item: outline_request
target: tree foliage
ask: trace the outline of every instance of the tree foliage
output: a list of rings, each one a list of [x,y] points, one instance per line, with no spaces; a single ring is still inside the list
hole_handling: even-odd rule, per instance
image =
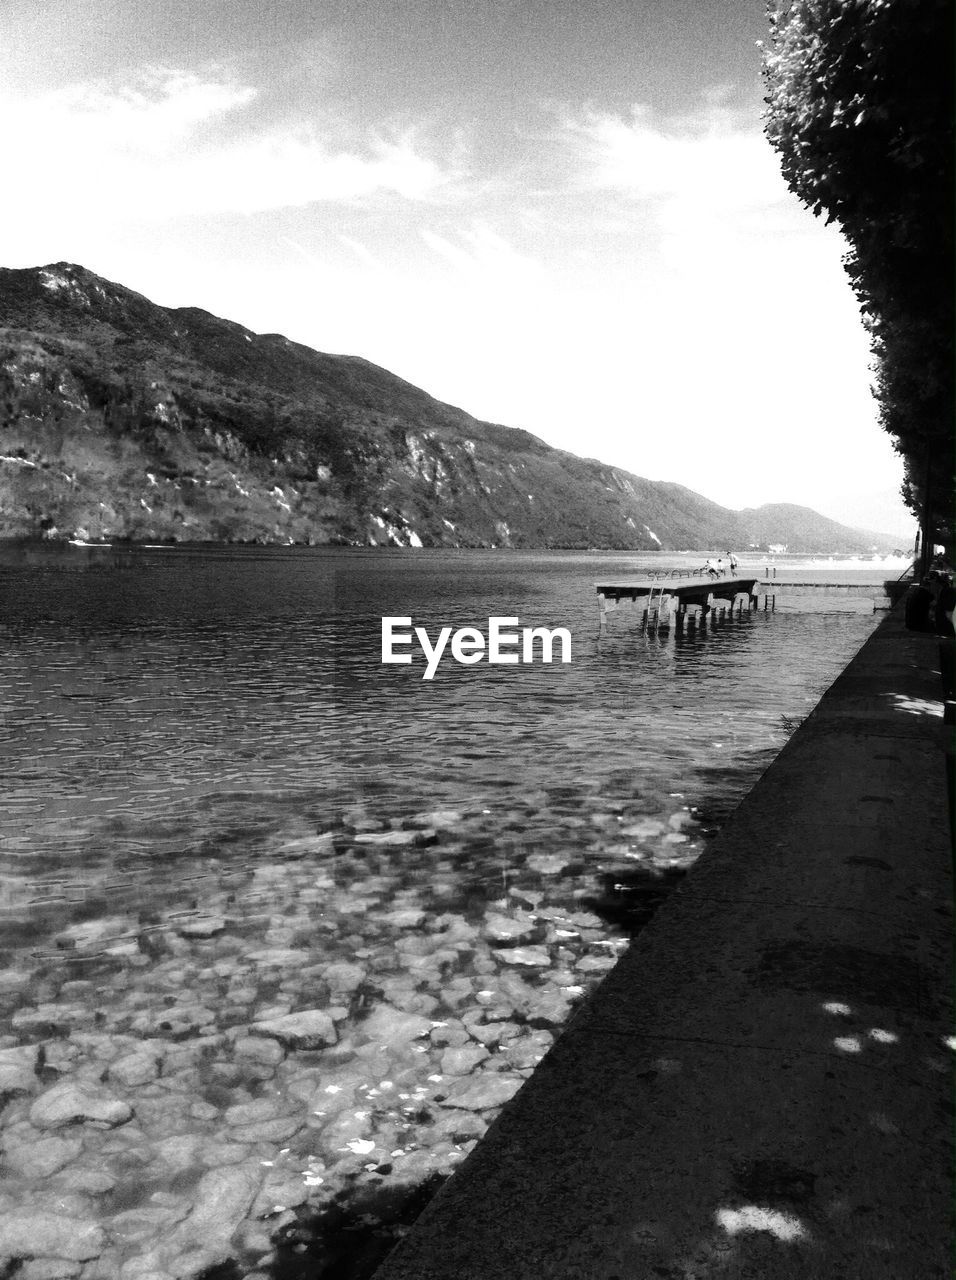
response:
[[[905,460],[904,496],[933,538],[952,542],[954,401],[953,106],[954,12],[953,0],[794,0],[780,4],[770,2],[770,38],[764,51],[768,137],[778,153],[789,186],[815,213],[839,224],[850,246],[845,263],[872,338],[881,421]]]

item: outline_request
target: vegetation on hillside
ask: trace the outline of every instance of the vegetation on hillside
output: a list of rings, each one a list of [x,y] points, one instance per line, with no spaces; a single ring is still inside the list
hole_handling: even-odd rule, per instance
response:
[[[80,267],[60,264],[35,270],[0,271],[0,537],[26,536],[400,545],[614,548],[640,550],[693,548],[718,551],[776,542],[800,551],[892,549],[893,541],[856,533],[803,508],[765,520],[758,512],[734,513],[678,485],[653,482],[552,448],[525,431],[480,422],[364,360],[318,353],[278,335],[259,335],[193,308],[165,309]]]

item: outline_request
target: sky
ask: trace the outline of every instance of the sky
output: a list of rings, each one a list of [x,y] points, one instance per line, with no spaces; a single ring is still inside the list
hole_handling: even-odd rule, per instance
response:
[[[903,469],[878,421],[867,337],[842,267],[843,240],[789,194],[761,125],[760,39],[767,34],[761,0],[207,0],[5,0],[0,12],[6,173],[15,174],[17,199],[0,202],[2,266],[75,262],[167,306],[196,305],[260,332],[278,332],[323,351],[363,356],[476,417],[527,429],[555,446],[655,479],[678,482],[728,507],[795,502],[857,526],[910,536],[915,524],[897,496]]]

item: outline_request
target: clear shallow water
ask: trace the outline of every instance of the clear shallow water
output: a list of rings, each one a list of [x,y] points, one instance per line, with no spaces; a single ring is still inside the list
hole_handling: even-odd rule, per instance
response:
[[[233,1228],[231,1248],[247,1269],[264,1265],[276,1233],[295,1233],[309,1214],[447,1173],[542,1054],[574,1003],[601,975],[670,875],[686,867],[869,633],[875,621],[868,595],[779,596],[776,613],[753,613],[683,635],[641,633],[635,612],[623,609],[600,636],[594,580],[682,558],[548,553],[222,550],[36,551],[33,563],[0,562],[0,761],[0,1051],[44,1045],[39,1073],[0,1112],[0,1139],[15,1156],[0,1196],[15,1214],[23,1196],[73,1194],[72,1209],[104,1230],[98,1275],[115,1275],[134,1256],[173,1266],[159,1248],[187,1250],[193,1189],[218,1168],[261,1181]],[[524,626],[569,627],[574,657],[569,665],[465,666],[446,660],[428,683],[420,655],[412,666],[380,665],[380,617],[409,614],[417,626],[487,626],[488,616],[518,616]],[[80,1124],[84,1142],[41,1166],[15,1154],[50,1136],[32,1109],[40,1092],[72,1081],[94,1085],[133,1108],[133,1118],[108,1131],[93,1117]],[[324,1013],[324,1047],[296,1043],[251,1027],[307,1009]],[[779,578],[846,577],[846,570],[778,563]],[[148,1043],[156,1070],[119,1067]],[[132,1240],[122,1213],[149,1211]],[[885,570],[852,573],[879,583]]]
[[[343,805],[364,804],[384,816],[400,816],[423,803],[501,805],[513,791],[566,788],[568,801],[593,792],[654,805],[674,789],[725,805],[749,786],[755,770],[785,738],[784,719],[802,716],[872,627],[870,599],[823,598],[779,601],[776,615],[752,614],[719,630],[686,635],[642,635],[631,610],[621,610],[600,639],[592,582],[597,575],[636,565],[635,557],[462,553],[164,552],[120,553],[120,567],[92,560],[82,572],[68,562],[43,571],[0,571],[3,614],[4,851],[51,857],[79,871],[115,856],[188,855],[214,834],[240,844],[243,805],[257,834],[275,823],[254,808],[307,809],[309,819],[332,821]],[[463,667],[446,658],[432,682],[423,681],[420,654],[411,668],[379,664],[380,617],[404,613],[434,634],[441,625],[485,627],[490,614],[519,616],[523,625],[567,626],[573,634],[572,664]],[[199,807],[201,830],[190,834],[189,804]]]

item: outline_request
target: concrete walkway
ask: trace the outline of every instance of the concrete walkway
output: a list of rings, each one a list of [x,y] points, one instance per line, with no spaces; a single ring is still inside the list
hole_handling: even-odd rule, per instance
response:
[[[885,620],[788,744],[684,883],[642,933],[459,1171],[377,1273],[376,1280],[946,1280],[952,1275],[952,1048],[951,868],[941,691],[936,637],[905,632],[896,613]]]

